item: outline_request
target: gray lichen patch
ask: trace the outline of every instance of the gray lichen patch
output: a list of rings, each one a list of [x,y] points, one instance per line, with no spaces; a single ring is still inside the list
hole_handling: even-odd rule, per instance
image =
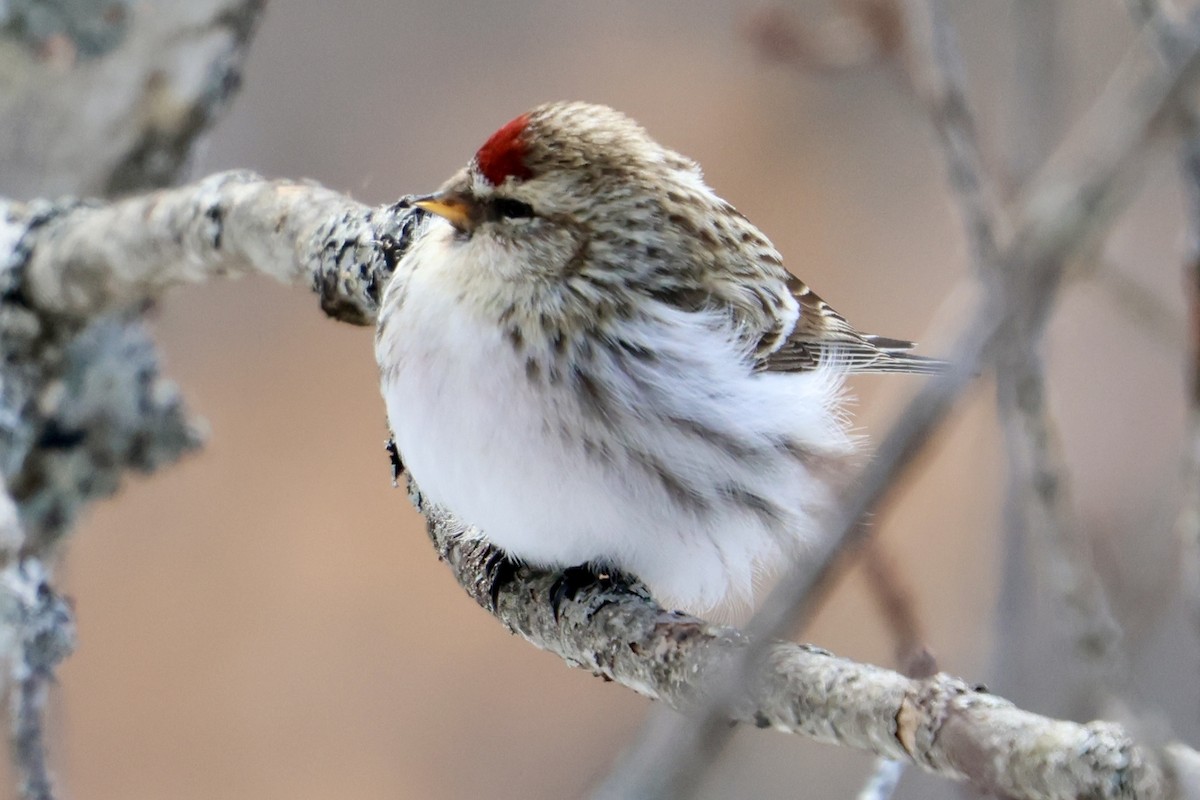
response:
[[[35,52],[44,52],[56,39],[69,45],[80,59],[89,59],[101,56],[119,46],[126,35],[131,11],[129,0],[10,0],[0,6],[0,31],[24,43]]]
[[[0,472],[17,505],[25,535],[24,552],[38,552],[56,542],[69,528],[87,502],[116,492],[124,470],[150,472],[200,445],[199,425],[191,421],[176,386],[162,377],[157,352],[135,310],[98,316],[87,323],[39,314],[23,293],[21,276],[31,248],[23,245],[45,222],[55,216],[52,209],[22,209],[14,205],[7,208],[0,232],[12,240],[8,258],[0,263]]]
[[[3,459],[18,468],[6,476],[32,547],[50,544],[66,532],[86,503],[115,493],[126,470],[149,472],[173,461],[202,443],[201,427],[190,420],[177,386],[161,376],[157,353],[144,325],[135,319],[112,315],[95,320],[59,344],[44,338],[36,341],[34,351],[57,356],[41,361],[46,370],[26,370],[23,384],[12,400],[23,399],[20,409],[3,408],[29,435]],[[10,310],[0,305],[0,319]]]

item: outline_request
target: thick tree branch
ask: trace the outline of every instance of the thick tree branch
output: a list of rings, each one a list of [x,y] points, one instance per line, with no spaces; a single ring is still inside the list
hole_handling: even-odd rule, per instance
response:
[[[731,715],[739,721],[870,752],[1013,798],[1161,798],[1190,796],[1172,783],[1174,759],[1192,757],[1185,747],[1162,755],[1138,746],[1120,726],[1099,722],[1082,725],[1049,719],[1017,709],[1009,702],[943,674],[915,680],[882,668],[859,664],[807,645],[772,642]],[[425,502],[415,486],[409,485],[414,502],[425,516],[435,548],[473,598],[516,634],[569,662],[683,711],[692,711],[702,698],[697,691],[728,666],[750,645],[744,633],[659,607],[640,586],[601,580],[577,589],[570,598],[562,599],[563,573],[514,565],[450,514]],[[633,796],[613,788],[612,797]]]
[[[0,440],[0,654],[9,666],[0,676],[9,700],[12,752],[22,797],[51,800],[54,794],[45,755],[43,717],[54,666],[73,648],[70,608],[51,590],[45,566],[85,504],[114,492],[127,469],[149,471],[200,445],[176,388],[161,377],[157,355],[135,308],[113,314],[64,317],[33,306],[21,286],[36,239],[82,209],[80,203],[39,201],[26,205],[0,199]],[[195,140],[221,115],[240,83],[241,67],[263,7],[263,0],[187,0],[137,4],[114,2],[0,3],[0,60],[4,65],[4,91],[0,92],[0,192],[16,197],[119,193],[168,185],[186,169]],[[92,230],[92,246],[108,241],[114,230]]]
[[[217,174],[186,188],[160,191],[99,207],[74,204],[33,212],[19,247],[29,254],[23,281],[23,292],[34,307],[49,314],[81,318],[112,310],[133,308],[173,285],[201,281],[214,276],[258,271],[287,283],[309,284],[320,293],[323,310],[339,320],[365,326],[373,323],[381,293],[424,213],[400,204],[373,209],[315,184],[286,181],[267,181],[247,171]]]

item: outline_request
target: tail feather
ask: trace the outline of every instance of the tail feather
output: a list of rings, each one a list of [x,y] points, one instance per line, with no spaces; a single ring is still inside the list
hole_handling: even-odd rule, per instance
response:
[[[947,370],[950,365],[947,361],[904,352],[890,352],[882,349],[878,357],[868,362],[853,364],[849,367],[851,372],[880,373],[938,374]]]

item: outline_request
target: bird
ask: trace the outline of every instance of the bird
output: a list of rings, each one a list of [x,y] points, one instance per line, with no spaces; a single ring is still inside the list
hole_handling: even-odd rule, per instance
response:
[[[656,142],[637,122],[610,107],[582,102],[554,102],[538,106],[501,126],[438,191],[410,201],[426,216],[385,290],[378,315],[375,348],[389,427],[404,464],[424,497],[449,510],[514,562],[561,570],[578,566],[637,577],[664,606],[704,611],[729,602],[749,602],[760,578],[811,552],[860,443],[846,414],[845,376],[854,373],[935,373],[945,362],[914,354],[912,342],[862,333],[789,271],[769,238],[706,184],[696,162]]]

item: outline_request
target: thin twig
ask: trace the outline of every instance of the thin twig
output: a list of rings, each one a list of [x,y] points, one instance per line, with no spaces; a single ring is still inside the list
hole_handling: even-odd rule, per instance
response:
[[[929,648],[917,614],[911,591],[904,583],[894,563],[884,552],[881,544],[877,538],[872,537],[864,546],[861,560],[868,588],[875,600],[893,638],[893,647],[896,662],[901,672],[912,678],[923,678],[938,672],[937,662]]]
[[[998,195],[988,178],[967,93],[965,71],[946,3],[942,0],[897,0],[905,10],[911,45],[905,50],[906,72],[916,95],[926,108],[937,135],[950,186],[963,219],[973,266],[980,271],[996,265],[999,245],[1008,237],[1007,222],[1000,209]]]
[[[1185,365],[1188,409],[1183,457],[1180,473],[1182,488],[1181,504],[1175,523],[1175,535],[1179,543],[1186,600],[1196,629],[1200,634],[1200,120],[1190,105],[1179,111],[1190,134],[1183,143],[1181,150],[1181,177],[1187,204],[1189,248],[1184,277],[1189,316],[1188,359]],[[1183,21],[1172,18],[1160,0],[1129,0],[1130,14],[1137,20],[1152,25],[1161,55],[1168,63],[1177,62],[1187,45],[1188,25]],[[1192,22],[1200,15],[1200,10],[1192,9]]]
[[[1157,294],[1141,282],[1124,272],[1115,264],[1101,255],[1087,258],[1078,273],[1078,278],[1096,286],[1129,323],[1151,339],[1154,346],[1171,353],[1183,353],[1192,346],[1187,331],[1189,323],[1177,310],[1171,307]]]
[[[1075,650],[1095,673],[1109,676],[1109,682],[1119,682],[1125,660],[1118,647],[1119,632],[1072,511],[1069,472],[1054,421],[1046,401],[1044,372],[1039,347],[1044,321],[1028,316],[1018,307],[999,338],[996,358],[997,404],[1008,454],[1009,473],[1006,521],[1010,538],[1019,537],[1035,543],[1036,563],[1046,564],[1043,583],[1074,616]],[[987,176],[966,91],[965,73],[944,0],[909,5],[927,18],[925,25],[909,25],[910,31],[929,31],[927,46],[914,48],[917,64],[911,69],[918,96],[925,98],[937,130],[953,188],[964,217],[975,269],[988,281],[1001,282],[1006,279],[994,254],[1007,224]],[[1046,136],[1051,121],[1043,118],[1027,136]],[[1046,67],[1047,58],[1033,57],[1024,68]],[[1036,89],[1038,102],[1050,102],[1049,88]],[[1040,44],[1052,44],[1052,29],[1040,31]],[[1025,75],[1047,85],[1054,83],[1045,75]],[[1011,592],[1021,581],[1009,575],[1014,585],[1005,589]],[[1020,573],[1025,567],[1007,559]],[[1032,116],[1044,117],[1046,113],[1033,109]]]
[[[1017,0],[1013,8],[1014,31],[1012,39],[1015,46],[1014,79],[1016,94],[1013,113],[1008,114],[1010,147],[1002,179],[1006,197],[1010,197],[1021,190],[1052,150],[1062,119],[1061,83],[1057,66],[1062,51],[1058,39],[1061,4],[1041,0]]]
[[[996,360],[997,406],[1008,454],[1009,474],[1005,519],[1008,539],[1021,538],[1034,543],[1037,563],[1045,565],[1043,584],[1073,616],[1074,650],[1094,674],[1107,676],[1109,684],[1118,682],[1126,660],[1117,645],[1120,633],[1078,527],[1071,503],[1069,471],[1046,396],[1044,372],[1039,350],[1045,320],[1027,316],[1017,306],[998,341]],[[974,267],[986,282],[1000,283],[1007,279],[994,255],[1008,225],[984,166],[967,94],[965,73],[944,0],[926,0],[909,5],[926,18],[925,25],[909,25],[911,31],[930,31],[925,46],[914,48],[912,73],[918,96],[925,98],[966,226]],[[1049,69],[1050,57],[1036,55],[1025,59],[1024,77],[1046,86],[1032,90],[1031,102],[1051,103],[1050,75],[1033,73],[1034,68]],[[1024,144],[1041,150],[1052,124],[1047,110],[1034,107],[1028,113],[1039,120],[1031,124]],[[1017,571],[1006,576],[1004,592],[1018,591],[1026,565],[1010,558],[1004,561]],[[1039,33],[1036,44],[1053,48],[1053,26]],[[1052,11],[1035,14],[1042,27],[1053,22]]]

